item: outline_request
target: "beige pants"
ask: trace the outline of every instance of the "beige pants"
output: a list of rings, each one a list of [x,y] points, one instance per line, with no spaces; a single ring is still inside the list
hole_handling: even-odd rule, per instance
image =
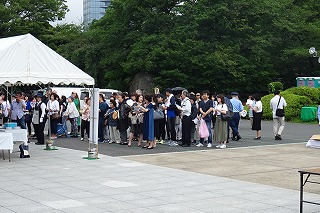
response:
[[[115,143],[120,143],[120,134],[118,129],[116,128],[118,127],[109,126],[110,137],[110,141],[117,142]]]
[[[276,118],[273,118],[273,129],[275,137],[277,135],[281,135],[283,130],[284,130],[285,124],[285,117],[280,117]]]

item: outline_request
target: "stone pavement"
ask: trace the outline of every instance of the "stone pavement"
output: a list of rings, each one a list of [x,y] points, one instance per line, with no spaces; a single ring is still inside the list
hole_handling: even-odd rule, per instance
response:
[[[41,213],[72,212],[90,212],[94,213],[105,212],[210,212],[297,212],[299,205],[299,191],[287,189],[228,178],[163,167],[136,162],[121,158],[101,155],[99,160],[84,160],[85,152],[63,148],[56,151],[45,151],[42,146],[36,146],[31,142],[30,147],[32,157],[28,159],[20,159],[15,151],[12,155],[12,162],[0,160],[0,213],[15,212],[37,212]],[[210,160],[207,155],[227,156],[226,162],[217,156],[215,165],[232,163],[230,159],[233,149],[225,150],[214,150],[204,151],[205,155],[200,160],[205,166]],[[305,204],[305,212],[319,212],[319,206]],[[320,196],[316,194],[306,193],[306,198],[313,201],[320,201]],[[150,163],[150,159],[146,157],[145,163]],[[190,163],[196,158],[189,158]],[[241,172],[240,168],[233,173]],[[248,153],[257,152],[252,150]],[[298,173],[296,179],[298,183]],[[210,170],[214,169],[206,167]]]

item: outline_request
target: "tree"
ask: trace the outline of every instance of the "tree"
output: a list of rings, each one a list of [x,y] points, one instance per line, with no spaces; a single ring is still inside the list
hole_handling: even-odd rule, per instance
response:
[[[67,11],[66,0],[44,0],[40,1],[34,0],[21,0],[17,1],[9,0],[1,0],[0,7],[0,37],[6,37],[29,33],[31,33],[37,37],[40,35],[45,33],[47,29],[52,28],[49,22],[62,19]]]
[[[81,46],[76,44],[79,40],[74,40],[71,48],[66,49],[70,57],[75,59],[87,72],[95,77],[100,87],[107,86],[122,90],[127,90],[130,82],[137,73],[144,72],[151,74],[162,89],[167,87],[182,86],[192,90],[210,89],[215,92],[222,92],[227,93],[233,90],[243,93],[259,92],[268,93],[268,83],[280,78],[284,79],[284,86],[291,86],[297,72],[296,65],[298,61],[303,70],[307,69],[309,63],[304,63],[307,55],[307,50],[314,43],[320,41],[319,20],[319,3],[313,0],[300,1],[294,0],[201,0],[113,0],[111,6],[107,11],[105,16],[91,25],[89,29],[80,36]],[[315,69],[313,73],[320,73]]]

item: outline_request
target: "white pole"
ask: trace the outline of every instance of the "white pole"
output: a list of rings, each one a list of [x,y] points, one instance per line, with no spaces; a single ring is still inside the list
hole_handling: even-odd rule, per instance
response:
[[[99,88],[93,88],[91,95],[91,99],[90,116],[90,130],[89,147],[89,151],[91,151],[91,145],[95,145],[96,147],[96,158],[98,158],[98,130],[99,112]]]

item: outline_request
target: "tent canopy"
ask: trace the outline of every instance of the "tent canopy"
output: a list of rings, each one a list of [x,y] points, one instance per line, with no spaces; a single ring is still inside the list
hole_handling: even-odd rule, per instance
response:
[[[56,85],[63,84],[67,85],[71,84],[80,85],[87,85],[89,86],[94,85],[94,79],[64,58],[47,46],[30,34],[0,39],[0,85],[4,84],[7,85],[39,84],[47,84],[52,83]]]

